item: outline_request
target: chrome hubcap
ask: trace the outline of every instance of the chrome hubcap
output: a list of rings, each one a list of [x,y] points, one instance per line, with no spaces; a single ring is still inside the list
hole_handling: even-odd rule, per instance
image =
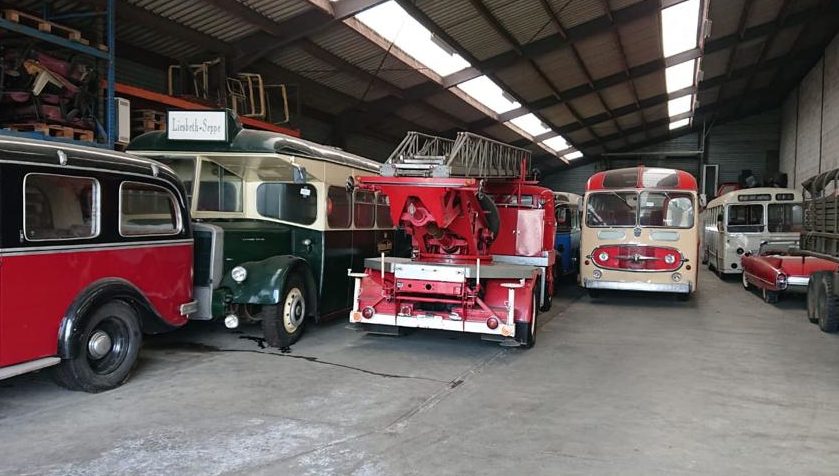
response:
[[[106,356],[111,351],[112,345],[112,339],[107,333],[101,330],[97,330],[91,336],[88,343],[88,352],[93,359],[100,359]]]
[[[284,326],[287,332],[291,333],[295,332],[302,323],[305,317],[305,301],[301,291],[297,288],[294,288],[289,291],[284,304],[284,311],[283,316]]]

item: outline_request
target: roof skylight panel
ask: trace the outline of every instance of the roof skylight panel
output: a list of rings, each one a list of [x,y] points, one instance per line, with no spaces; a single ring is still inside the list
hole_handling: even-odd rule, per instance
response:
[[[684,127],[689,125],[690,124],[690,120],[689,118],[685,118],[674,122],[669,123],[669,129],[672,130]]]
[[[669,93],[690,87],[694,84],[696,60],[690,60],[665,69],[666,89],[668,93]]]
[[[539,118],[532,113],[530,113],[517,117],[508,121],[528,134],[535,137],[551,131]]]
[[[665,58],[697,47],[698,34],[700,21],[700,0],[687,0],[672,6],[661,11],[662,25],[662,37],[663,53]]]
[[[497,114],[501,114],[521,106],[519,102],[516,101],[505,92],[494,82],[488,76],[483,75],[460,84],[456,87]]]
[[[571,147],[564,138],[560,136],[555,136],[557,137],[549,138],[541,143],[555,152],[563,151]]]
[[[689,112],[692,108],[693,99],[693,95],[687,95],[668,101],[668,112],[670,117]]]
[[[579,151],[576,151],[569,154],[564,155],[562,158],[569,161],[583,157],[583,153]]]
[[[442,77],[446,76],[471,66],[470,63],[449,48],[445,48],[442,42],[394,1],[390,0],[357,14],[355,18],[413,58]]]

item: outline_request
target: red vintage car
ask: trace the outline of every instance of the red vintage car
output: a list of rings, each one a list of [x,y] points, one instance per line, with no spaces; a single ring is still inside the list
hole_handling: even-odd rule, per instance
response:
[[[196,306],[192,298],[193,240],[184,187],[172,170],[156,162],[116,152],[59,143],[0,137],[0,182],[4,193],[0,206],[0,379],[52,366],[58,383],[72,389],[97,392],[117,387],[127,380],[138,357],[143,333],[156,333],[182,326]]]
[[[778,301],[781,292],[787,292],[806,293],[811,274],[820,271],[836,271],[839,267],[839,263],[818,257],[805,255],[787,243],[783,245],[763,243],[758,253],[746,252],[741,259],[743,285],[747,290],[753,285],[760,291],[765,302],[774,303]]]

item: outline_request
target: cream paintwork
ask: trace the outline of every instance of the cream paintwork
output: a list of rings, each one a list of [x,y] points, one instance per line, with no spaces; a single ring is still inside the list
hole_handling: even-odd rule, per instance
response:
[[[737,249],[742,249],[744,253],[748,251],[757,252],[762,241],[777,242],[789,242],[791,246],[799,241],[800,232],[766,232],[766,224],[768,216],[767,204],[801,204],[803,200],[801,192],[793,189],[763,187],[732,191],[716,198],[710,202],[700,216],[700,223],[702,228],[700,249],[702,253],[707,253],[710,263],[720,272],[726,274],[741,274],[742,270],[740,265],[741,255],[737,253]],[[764,232],[728,232],[726,225],[726,230],[720,231],[717,227],[717,215],[722,211],[724,223],[728,224],[728,208],[732,205],[747,205],[750,204],[764,204],[763,219]],[[739,202],[737,197],[741,194],[770,194],[773,199],[766,201]],[[775,194],[790,193],[795,197],[790,201],[779,201],[774,199]]]
[[[195,152],[164,152],[157,151],[149,152],[137,151],[133,154],[149,157],[159,157],[200,158],[214,161],[242,176],[244,189],[243,212],[200,211],[196,209],[199,181],[193,180],[191,215],[196,219],[245,218],[286,224],[319,231],[331,229],[327,226],[326,205],[327,190],[329,186],[346,186],[348,176],[379,175],[376,171],[357,169],[348,166],[320,160],[280,154],[252,153],[229,153],[225,152],[196,154]],[[266,217],[258,213],[255,197],[258,186],[267,181],[291,181],[292,163],[305,167],[307,174],[307,183],[316,190],[318,201],[317,217],[314,223],[307,225]],[[281,172],[285,170],[288,174],[282,173],[283,179],[270,179],[260,178],[258,172],[264,172],[266,166]],[[200,167],[203,162],[199,160],[195,174],[200,177]],[[352,228],[340,228],[339,230],[354,230],[354,224]]]
[[[690,285],[690,293],[696,292],[699,240],[699,220],[694,212],[694,226],[690,229],[661,227],[640,227],[641,233],[639,237],[635,237],[634,232],[635,227],[589,227],[586,223],[586,211],[588,206],[589,192],[584,196],[583,216],[581,225],[580,264],[580,285],[587,288],[586,281],[593,281],[623,283],[634,283],[633,288],[645,291],[645,285],[662,285],[677,284],[672,278],[673,272],[637,271],[619,271],[599,268],[594,263],[590,255],[595,248],[605,245],[643,245],[677,248],[686,260],[677,272],[683,276],[678,283],[686,283]],[[656,240],[649,235],[657,231],[678,232],[678,239]],[[600,239],[597,232],[610,230],[622,232],[624,237],[620,239]],[[648,189],[657,192],[689,193],[692,197],[695,211],[698,203],[696,193],[684,190],[672,190]],[[626,189],[609,189],[608,192],[640,192],[640,189],[628,188]],[[596,281],[593,275],[594,269],[600,269],[602,276]],[[598,193],[603,191],[595,191],[591,193]],[[648,286],[652,291],[652,286]]]

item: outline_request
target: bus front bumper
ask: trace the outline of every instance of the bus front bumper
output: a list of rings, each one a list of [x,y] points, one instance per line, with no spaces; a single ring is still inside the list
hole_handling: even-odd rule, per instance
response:
[[[692,293],[692,285],[690,282],[674,283],[655,283],[633,282],[607,281],[590,279],[586,278],[583,282],[584,288],[630,291],[664,292],[679,293]]]

